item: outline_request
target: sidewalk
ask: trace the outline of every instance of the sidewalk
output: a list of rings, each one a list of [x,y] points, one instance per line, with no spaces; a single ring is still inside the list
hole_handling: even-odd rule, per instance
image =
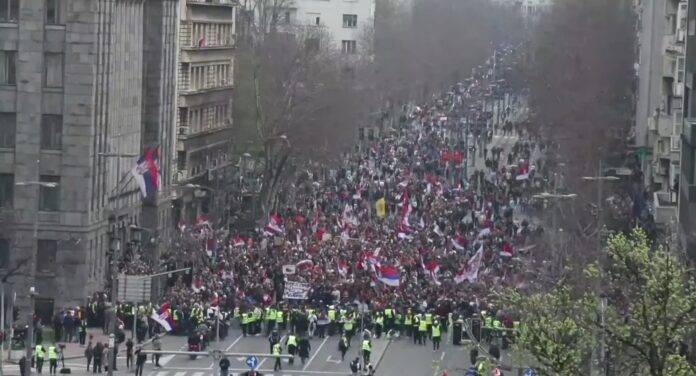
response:
[[[89,328],[87,331],[87,338],[85,346],[82,346],[78,343],[57,342],[58,345],[65,345],[63,351],[65,359],[72,359],[83,358],[86,345],[89,341],[91,335],[93,347],[97,342],[101,342],[104,344],[108,344],[108,335],[103,334],[102,328]],[[7,361],[10,350],[6,349],[3,355],[6,363],[16,363],[20,358],[14,357]],[[119,346],[119,352],[125,351],[125,346]],[[130,332],[126,330],[126,338],[129,338]],[[43,345],[49,346],[48,342]]]

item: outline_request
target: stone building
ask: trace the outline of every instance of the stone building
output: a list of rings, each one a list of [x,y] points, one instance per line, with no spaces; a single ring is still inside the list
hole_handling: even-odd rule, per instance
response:
[[[186,0],[179,3],[179,33],[177,107],[177,170],[176,181],[181,186],[175,203],[177,219],[187,223],[193,222],[198,215],[224,214],[220,211],[213,211],[211,207],[221,208],[225,206],[225,186],[229,181],[234,169],[231,161],[234,70],[236,0]],[[217,221],[223,218],[210,218]]]
[[[157,257],[157,239],[164,239],[170,224],[170,202],[174,149],[177,0],[0,0],[0,224],[0,273],[5,273],[22,260],[28,260],[20,275],[11,279],[10,289],[15,291],[21,304],[26,298],[29,285],[35,285],[38,293],[36,303],[37,312],[44,318],[61,305],[83,303],[92,292],[103,290],[110,268],[110,232],[120,238],[123,251],[137,250],[145,246],[132,241],[134,228],[154,235],[146,255]],[[160,192],[153,198],[143,200],[130,173],[139,156],[146,147],[160,147]],[[36,183],[57,183],[54,188]]]

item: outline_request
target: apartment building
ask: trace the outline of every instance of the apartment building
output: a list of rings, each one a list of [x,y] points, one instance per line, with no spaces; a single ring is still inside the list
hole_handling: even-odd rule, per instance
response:
[[[82,304],[91,293],[102,290],[110,270],[110,238],[121,239],[120,249],[124,251],[148,251],[151,258],[157,255],[157,243],[142,245],[130,241],[134,227],[164,237],[171,220],[167,193],[143,200],[130,172],[144,148],[158,148],[160,169],[159,189],[170,193],[174,150],[174,119],[177,0],[0,0],[0,224],[0,274],[21,264],[20,275],[12,279],[5,291],[15,291],[20,304],[26,302],[30,285],[36,287],[36,312],[45,319],[57,308],[67,304]]]
[[[675,0],[645,0],[637,4],[639,19],[638,39],[639,43],[639,60],[636,65],[638,80],[638,98],[635,121],[635,142],[641,157],[642,167],[646,184],[653,193],[652,206],[656,223],[663,225],[674,223],[677,218],[677,184],[680,178],[680,138],[683,115],[683,103],[685,72],[685,38],[687,30],[687,2]]]
[[[185,188],[180,190],[177,199],[178,218],[191,224],[199,214],[208,214],[215,200],[220,205],[224,205],[223,185],[232,166],[231,160],[234,75],[235,25],[237,2],[232,0],[181,0],[179,7],[179,34],[177,112],[177,140],[176,144],[177,162],[177,183]]]

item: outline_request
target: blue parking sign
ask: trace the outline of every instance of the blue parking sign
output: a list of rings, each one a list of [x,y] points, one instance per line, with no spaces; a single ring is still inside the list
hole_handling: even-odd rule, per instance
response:
[[[251,369],[255,369],[258,366],[259,362],[258,358],[254,356],[250,356],[246,358],[246,365],[250,367]]]

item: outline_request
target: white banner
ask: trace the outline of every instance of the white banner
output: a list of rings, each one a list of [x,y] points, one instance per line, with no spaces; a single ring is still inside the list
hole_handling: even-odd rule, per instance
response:
[[[311,288],[309,283],[286,281],[283,295],[283,299],[308,299],[309,295],[309,292]]]

